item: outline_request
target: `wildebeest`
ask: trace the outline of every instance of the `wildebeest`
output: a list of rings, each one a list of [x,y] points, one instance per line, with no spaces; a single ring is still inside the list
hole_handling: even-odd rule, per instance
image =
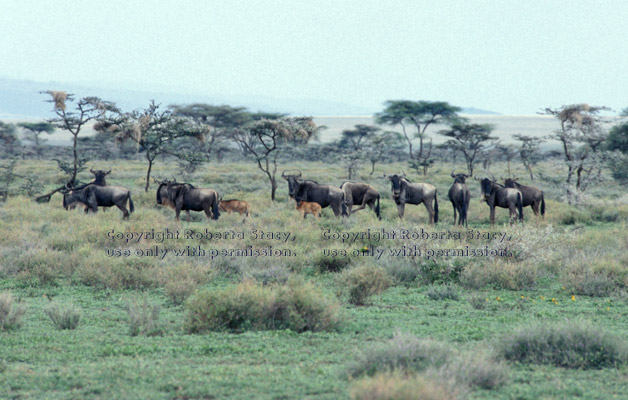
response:
[[[157,190],[156,200],[157,204],[161,204],[174,209],[176,213],[176,220],[179,220],[181,210],[185,210],[189,221],[190,219],[190,211],[204,211],[208,219],[212,218],[216,221],[220,215],[218,207],[219,199],[218,194],[215,190],[206,188],[197,188],[188,183],[178,183],[176,181],[161,181]]]
[[[540,207],[540,213],[543,217],[545,213],[545,206],[544,195],[543,191],[533,186],[527,186],[519,184],[516,180],[518,178],[506,178],[504,186],[508,188],[513,188],[517,189],[521,192],[523,201],[523,207],[530,206],[537,217],[539,214],[539,205]]]
[[[356,212],[363,209],[368,205],[376,214],[381,221],[380,210],[380,195],[374,187],[365,183],[345,182],[339,186],[344,193],[344,200],[348,215],[351,214],[353,205],[360,205],[357,209],[353,210]]]
[[[467,213],[470,202],[470,192],[466,184],[466,179],[470,176],[462,173],[456,174],[455,175],[453,169],[450,176],[455,179],[448,193],[448,197],[453,206],[454,218],[454,226],[456,223],[456,216],[458,213],[458,225],[462,225],[467,226]]]
[[[105,178],[108,174],[110,174],[112,170],[107,171],[101,170],[94,170],[90,168],[90,174],[91,172],[94,176],[94,180],[89,184],[93,184],[101,186],[106,186],[107,184]]]
[[[119,186],[100,186],[91,184],[79,189],[71,190],[63,195],[63,205],[66,210],[72,209],[78,204],[82,204],[85,208],[85,214],[90,210],[97,212],[98,207],[108,207],[117,206],[123,213],[123,218],[128,219],[130,213],[134,212],[134,206],[129,189]],[[129,211],[125,206],[128,199]]]
[[[250,206],[248,202],[240,200],[234,199],[229,199],[227,200],[219,200],[219,204],[218,207],[220,211],[228,212],[226,213],[230,214],[232,212],[238,212],[241,216],[245,214],[245,218],[250,216]]]
[[[311,214],[315,217],[321,218],[321,207],[318,203],[314,202],[298,201],[296,207],[296,209],[300,212],[305,220],[307,214]]]
[[[397,205],[399,218],[403,219],[405,207],[405,204],[409,204],[418,205],[423,203],[427,210],[429,215],[429,220],[431,224],[437,223],[439,213],[437,197],[437,189],[432,185],[428,183],[413,183],[405,178],[405,173],[400,175],[396,174],[392,175],[384,175],[387,179],[391,181],[391,185],[392,197]]]
[[[294,183],[294,198],[297,202],[304,201],[318,203],[322,208],[331,207],[336,217],[341,216],[347,216],[347,209],[344,200],[344,193],[340,188],[329,185],[321,185],[314,181],[306,180],[296,179]]]
[[[490,221],[491,225],[494,225],[495,219],[495,207],[508,208],[509,210],[510,222],[513,223],[518,210],[519,216],[519,220],[523,222],[523,204],[521,192],[517,189],[511,188],[507,188],[493,180],[486,178],[482,179],[476,178],[476,180],[479,180],[481,185],[481,190],[483,198],[490,207]]]

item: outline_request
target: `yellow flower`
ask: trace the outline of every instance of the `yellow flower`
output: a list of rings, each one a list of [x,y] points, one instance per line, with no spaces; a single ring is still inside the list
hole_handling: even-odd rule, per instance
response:
[[[544,296],[540,296],[541,301],[542,300],[545,300],[545,297]]]
[[[575,301],[575,295],[572,295],[571,298],[572,301]]]
[[[521,297],[523,300],[525,298],[522,294]]]
[[[610,307],[607,307],[606,310],[609,311],[610,311]]]
[[[501,300],[499,296],[495,298],[497,299],[495,300],[500,301]]]

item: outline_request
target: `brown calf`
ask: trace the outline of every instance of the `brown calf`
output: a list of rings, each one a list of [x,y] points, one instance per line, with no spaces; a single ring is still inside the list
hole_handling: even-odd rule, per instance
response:
[[[321,206],[317,203],[313,202],[299,201],[297,204],[296,209],[299,210],[305,220],[307,214],[311,214],[316,217],[321,218]]]
[[[250,216],[250,206],[248,202],[235,199],[230,199],[228,200],[221,200],[219,203],[219,210],[226,212],[229,214],[232,212],[237,212],[241,215],[245,214],[245,218]]]

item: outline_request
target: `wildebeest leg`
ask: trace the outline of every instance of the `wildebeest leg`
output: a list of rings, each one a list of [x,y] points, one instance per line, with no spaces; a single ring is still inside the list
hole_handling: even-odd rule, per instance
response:
[[[116,204],[116,205],[123,213],[123,219],[129,219],[129,213],[127,209],[124,206]]]
[[[454,219],[453,224],[456,225],[457,214],[456,210],[456,206],[454,202],[452,200],[451,204],[452,202],[453,211],[454,215]],[[460,223],[460,219],[458,219],[459,225]]]
[[[424,201],[423,203],[425,207],[428,212],[430,224],[434,224],[435,212],[431,205],[429,201]]]
[[[207,207],[209,208],[205,208],[204,211],[207,218],[210,219],[213,217],[213,212],[212,214],[211,208]]]
[[[490,210],[490,224],[493,225],[494,225],[495,221],[495,207],[491,207]]]
[[[175,208],[176,216],[175,214],[175,218],[178,222],[180,220],[180,216],[181,208],[177,207]]]
[[[531,205],[531,207],[534,213],[534,215],[538,217],[539,215],[539,205],[540,205],[538,201],[534,201]]]
[[[401,203],[397,205],[398,209],[398,215],[400,219],[403,219],[404,215],[404,213],[405,203]]]
[[[509,205],[509,217],[510,223],[512,226],[515,222],[516,224],[517,214],[516,207],[514,204],[510,204],[512,205]]]
[[[335,217],[339,217],[341,215],[341,211],[339,207],[339,204],[335,203],[333,203],[330,205],[331,207]]]

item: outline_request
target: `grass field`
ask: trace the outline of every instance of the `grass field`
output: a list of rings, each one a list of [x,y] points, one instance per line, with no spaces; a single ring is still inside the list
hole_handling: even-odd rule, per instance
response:
[[[544,166],[548,180],[536,182],[546,193],[547,213],[545,219],[535,218],[527,207],[525,225],[508,226],[507,210],[498,210],[496,226],[488,226],[488,207],[480,202],[478,182],[469,183],[472,193],[468,229],[481,233],[504,232],[513,238],[506,243],[484,238],[465,239],[466,230],[452,226],[453,212],[446,196],[451,180],[448,166],[434,167],[427,177],[412,176],[412,181],[427,181],[437,185],[441,212],[439,225],[429,227],[424,206],[407,206],[405,220],[398,220],[387,180],[362,176],[382,193],[382,221],[369,211],[361,211],[344,220],[334,218],[330,209],[323,210],[323,218],[302,220],[287,197],[287,184],[281,180],[276,202],[270,202],[267,181],[253,164],[212,164],[187,179],[198,186],[215,188],[226,197],[250,201],[253,217],[243,223],[238,215],[222,215],[218,221],[209,221],[200,213],[193,213],[192,221],[174,221],[174,211],[155,205],[155,187],[143,192],[144,165],[135,161],[113,166],[107,182],[131,188],[136,212],[125,222],[117,209],[85,215],[80,210],[64,211],[59,194],[46,204],[38,204],[24,197],[13,197],[0,206],[0,294],[11,293],[14,308],[26,307],[20,326],[0,328],[0,398],[279,399],[392,398],[396,396],[367,397],[365,386],[374,385],[383,393],[391,390],[383,378],[353,375],[349,372],[380,348],[388,358],[396,357],[390,347],[399,335],[433,340],[453,354],[441,365],[433,361],[424,368],[403,368],[397,363],[391,368],[402,373],[391,378],[405,383],[417,378],[422,391],[443,386],[446,394],[426,398],[514,399],[628,399],[626,336],[628,332],[628,232],[628,198],[623,188],[593,190],[585,207],[565,205],[551,181],[560,179],[562,171]],[[322,256],[322,248],[352,251],[398,248],[405,245],[427,250],[485,246],[512,251],[512,257],[393,257],[351,256],[341,260]],[[205,249],[260,248],[290,249],[296,257],[175,257],[107,257],[105,249],[145,251],[157,245],[165,251],[200,246]],[[322,231],[359,233],[379,229],[463,233],[463,239],[378,241],[362,238],[350,243],[323,239]],[[109,238],[107,232],[146,232],[150,230],[244,232],[244,239],[178,239],[159,242],[147,238],[131,244]],[[551,335],[561,339],[544,353],[567,357],[570,362],[530,361],[531,344],[526,349],[528,358],[507,356],[503,347],[522,329],[535,339],[548,341]],[[341,168],[317,163],[284,166],[301,169],[306,177],[332,184],[343,182]],[[63,179],[51,162],[20,162],[17,173],[36,174],[51,188]],[[66,307],[72,304],[81,321],[75,329],[58,329],[48,315],[53,304]],[[296,239],[284,243],[274,238],[251,239],[251,230],[290,233]],[[494,384],[477,385],[461,379],[476,370],[495,380]],[[255,319],[266,311],[258,305],[274,302],[276,321]],[[173,165],[159,163],[153,175],[158,178],[172,177]],[[213,326],[198,315],[208,309],[223,319]],[[322,324],[289,329],[300,316]],[[374,176],[400,170],[401,165],[380,165]],[[541,328],[566,323],[562,333],[550,335]],[[362,306],[352,303],[352,288],[364,295]],[[607,332],[614,340],[597,339],[595,332]],[[483,359],[483,369],[467,360]],[[583,333],[575,332],[579,326],[590,327]]]

